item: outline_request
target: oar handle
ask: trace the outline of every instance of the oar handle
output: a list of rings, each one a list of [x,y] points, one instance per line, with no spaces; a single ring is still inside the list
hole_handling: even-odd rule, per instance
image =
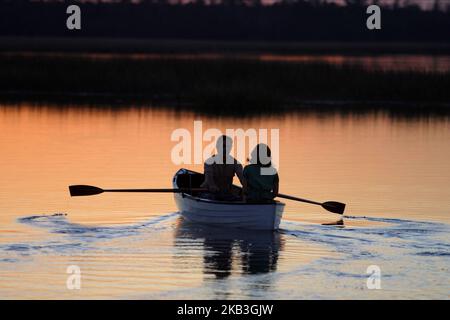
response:
[[[127,192],[150,193],[180,193],[197,192],[208,191],[204,188],[169,188],[135,189],[103,189],[95,186],[85,185],[69,185],[70,196],[88,196],[100,194],[104,192]]]
[[[278,193],[276,196],[278,197],[292,200],[297,201],[313,204],[320,205],[322,205],[322,203],[310,200],[305,199],[292,196],[284,194]]]
[[[103,192],[142,192],[169,193],[174,193],[193,192],[198,192],[207,191],[207,189],[203,188],[179,188],[175,189],[171,188],[162,188],[157,189],[103,189]]]

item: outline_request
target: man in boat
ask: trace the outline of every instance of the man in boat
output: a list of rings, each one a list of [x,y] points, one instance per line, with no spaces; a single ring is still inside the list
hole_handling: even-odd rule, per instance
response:
[[[235,193],[233,191],[232,185],[235,174],[244,188],[246,186],[243,174],[243,167],[235,158],[230,155],[233,141],[230,137],[224,135],[219,137],[216,143],[217,154],[214,155],[206,160],[204,164],[204,169],[205,179],[201,187],[203,188],[207,188],[209,192],[207,196],[212,199],[226,201],[232,201],[239,200],[239,196]]]
[[[251,154],[250,164],[246,166],[243,173],[246,183],[246,187],[244,190],[247,202],[263,203],[268,202],[272,202],[278,193],[279,187],[279,177],[276,169],[271,165],[271,150],[266,144],[260,143],[254,149]]]

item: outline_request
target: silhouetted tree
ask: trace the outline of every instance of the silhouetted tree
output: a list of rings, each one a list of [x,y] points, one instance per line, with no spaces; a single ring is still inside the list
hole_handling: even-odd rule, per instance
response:
[[[367,1],[368,0],[345,0],[346,4],[349,6],[358,6],[360,7],[366,5]]]

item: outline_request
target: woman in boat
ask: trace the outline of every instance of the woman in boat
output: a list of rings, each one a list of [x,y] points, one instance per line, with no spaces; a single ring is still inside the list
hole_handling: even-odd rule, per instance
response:
[[[254,149],[251,154],[250,164],[245,167],[243,173],[246,183],[246,187],[244,190],[247,202],[272,202],[278,193],[279,187],[279,177],[276,170],[271,163],[271,150],[266,144],[260,143]]]

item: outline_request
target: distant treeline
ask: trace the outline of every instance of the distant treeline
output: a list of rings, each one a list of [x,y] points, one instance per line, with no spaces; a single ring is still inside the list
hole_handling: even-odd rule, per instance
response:
[[[73,1],[46,2],[18,0],[0,0],[0,36],[105,37],[237,41],[312,41],[397,42],[450,42],[450,11],[437,10],[441,2],[437,1],[436,10],[423,11],[416,5],[384,7],[382,11],[382,29],[370,31],[366,27],[367,14],[364,0],[345,0],[346,6],[338,5],[320,0],[309,1],[299,0],[284,0],[270,6],[264,6],[257,0],[196,1],[185,4],[169,4],[180,1],[160,0],[142,1],[136,4],[133,0],[92,3]],[[70,31],[66,28],[66,7],[74,2],[82,9],[82,30]]]
[[[191,60],[167,59],[147,60],[122,58],[97,60],[86,57],[30,56],[12,55],[0,55],[0,102],[19,102],[104,105],[109,106],[119,104],[127,105],[166,106],[215,114],[260,114],[264,112],[279,112],[298,109],[311,104],[318,105],[318,111],[330,104],[340,109],[355,104],[358,111],[366,107],[401,109],[406,113],[424,109],[424,112],[450,114],[450,73],[405,72],[391,71],[368,71],[356,66],[336,66],[319,63],[295,64],[228,59],[220,60]]]

